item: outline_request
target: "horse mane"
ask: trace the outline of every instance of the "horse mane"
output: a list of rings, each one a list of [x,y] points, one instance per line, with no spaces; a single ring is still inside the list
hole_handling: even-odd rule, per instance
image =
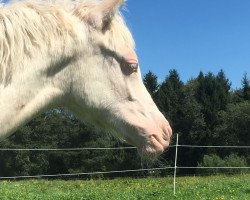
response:
[[[35,0],[24,0],[17,2],[13,1],[4,6],[0,6],[0,85],[8,85],[17,66],[26,67],[25,62],[28,63],[33,57],[41,55],[48,49],[52,52],[59,55],[63,50],[65,54],[68,54],[67,49],[73,48],[77,49],[77,45],[87,43],[91,28],[86,22],[82,23],[78,17],[74,13],[74,8],[79,4],[87,13],[90,8],[98,3],[98,0],[78,0],[74,1],[68,0],[55,0],[51,1]],[[132,48],[135,47],[133,39],[129,31],[126,26],[122,16],[119,13],[114,16],[114,19],[110,25],[107,32],[107,40],[110,46],[115,50],[115,45],[121,43],[128,45]],[[84,24],[79,29],[79,23]]]

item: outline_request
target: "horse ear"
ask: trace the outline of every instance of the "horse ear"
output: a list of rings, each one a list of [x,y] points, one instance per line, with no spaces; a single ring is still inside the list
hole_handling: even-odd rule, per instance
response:
[[[80,17],[84,19],[88,23],[95,28],[101,30],[105,30],[106,26],[107,28],[108,26],[112,20],[114,15],[117,13],[120,7],[124,2],[124,0],[102,0],[101,2],[96,5],[92,6],[88,8],[88,12],[86,14],[86,6],[85,8],[81,8],[81,6],[76,8],[74,13],[75,13]]]

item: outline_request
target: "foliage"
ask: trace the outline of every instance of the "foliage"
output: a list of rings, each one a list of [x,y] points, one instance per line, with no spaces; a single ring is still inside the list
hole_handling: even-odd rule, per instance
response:
[[[110,170],[108,171],[127,169],[140,168],[140,159],[135,149],[125,151],[123,150],[106,150],[105,152],[94,150],[70,151],[0,151],[0,176],[15,176],[26,175],[49,174],[87,172],[100,171]],[[69,148],[94,147],[114,147],[126,145],[115,139],[110,135],[95,129],[90,125],[85,124],[81,122],[68,113],[62,110],[53,110],[38,117],[22,128],[9,138],[1,143],[1,148],[39,148],[46,149]]]
[[[154,100],[156,100],[156,96],[159,86],[157,76],[150,71],[146,74],[145,75],[143,80],[145,87],[146,87],[148,91],[151,95]]]
[[[242,96],[244,100],[250,100],[250,85],[249,81],[247,77],[247,73],[244,73],[244,75],[242,81]]]
[[[201,73],[197,79],[198,83],[198,87],[197,88],[195,97],[202,107],[202,111],[204,115],[207,126],[210,130],[212,132],[214,128],[218,123],[217,122],[218,118],[217,113],[218,115],[218,111],[225,110],[227,106],[227,105],[230,101],[230,85],[229,81],[225,76],[224,72],[222,70],[217,74],[219,75],[215,76],[210,72],[206,75],[204,77]]]
[[[174,69],[169,71],[169,75],[166,77],[165,81],[161,84],[157,93],[157,99],[156,103],[157,103],[160,109],[170,121],[171,125],[175,127],[175,124],[178,124],[178,118],[175,117],[180,113],[180,109],[183,95],[183,82],[181,81],[178,72]]]
[[[237,155],[233,153],[228,156],[227,156],[223,159],[221,158],[217,155],[213,154],[208,155],[204,155],[202,162],[197,166],[202,167],[211,167],[211,169],[200,169],[200,173],[212,174],[225,173],[231,173],[229,174],[235,173],[233,174],[242,173],[246,173],[247,171],[247,169],[233,169],[227,168],[229,169],[223,169],[223,167],[247,167],[246,159],[244,157],[240,157]]]
[[[220,144],[222,141],[224,145],[236,145],[247,146],[249,145],[250,137],[249,133],[250,131],[250,101],[246,101],[238,104],[230,104],[228,107],[227,111],[221,111],[219,114],[220,119],[220,123],[215,130],[216,135],[216,139],[220,141]]]

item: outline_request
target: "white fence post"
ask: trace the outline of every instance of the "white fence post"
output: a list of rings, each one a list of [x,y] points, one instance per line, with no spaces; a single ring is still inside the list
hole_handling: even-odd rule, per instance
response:
[[[175,160],[174,173],[174,197],[176,194],[176,178],[177,164],[178,149],[178,144],[179,136],[177,133],[176,146]]]

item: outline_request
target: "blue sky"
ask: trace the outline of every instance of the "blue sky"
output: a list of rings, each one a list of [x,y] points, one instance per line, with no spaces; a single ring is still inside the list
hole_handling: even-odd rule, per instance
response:
[[[156,0],[152,1],[146,0],[127,0],[127,6],[128,12],[123,12],[126,18],[127,23],[131,29],[137,44],[137,49],[143,74],[150,70],[154,72],[163,81],[170,68],[176,68],[180,74],[181,78],[184,82],[192,77],[196,77],[201,69],[205,73],[210,71],[216,73],[222,68],[228,77],[232,82],[232,88],[241,87],[241,80],[244,72],[248,72],[248,78],[250,74],[250,0]]]
[[[185,82],[192,77],[196,77],[200,70],[206,73],[210,71],[216,73],[222,68],[232,83],[233,88],[241,87],[241,80],[244,72],[248,72],[248,77],[250,77],[250,0],[127,0],[127,11],[123,12],[127,22],[134,36],[137,46],[137,52],[140,60],[140,64],[143,75],[150,70],[158,76],[160,81],[164,80],[170,69],[175,68],[180,73],[181,79]]]

